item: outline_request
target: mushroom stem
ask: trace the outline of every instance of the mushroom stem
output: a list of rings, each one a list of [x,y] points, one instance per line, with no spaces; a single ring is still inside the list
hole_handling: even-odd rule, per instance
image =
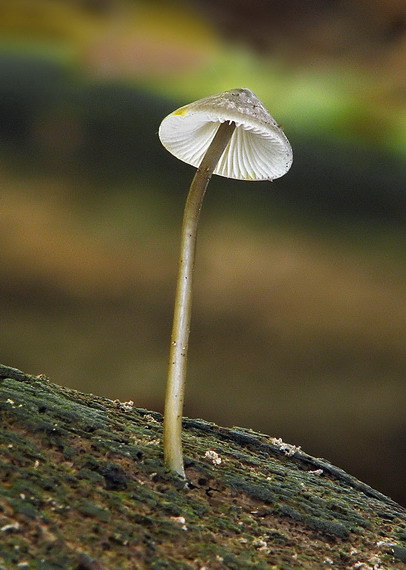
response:
[[[174,313],[164,414],[164,456],[167,467],[185,478],[183,461],[181,437],[184,394],[186,377],[188,344],[190,328],[192,299],[192,281],[196,246],[197,230],[203,199],[210,179],[226,147],[230,140],[236,126],[234,122],[222,122],[219,127],[192,181],[184,210],[176,291]]]

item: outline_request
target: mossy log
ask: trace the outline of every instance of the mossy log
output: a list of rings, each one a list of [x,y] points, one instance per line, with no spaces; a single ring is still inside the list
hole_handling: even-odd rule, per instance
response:
[[[187,482],[164,469],[162,454],[162,418],[160,414],[133,407],[131,402],[123,403],[61,387],[42,377],[34,377],[12,368],[0,366],[1,456],[0,525],[0,569],[139,569],[293,569],[342,568],[379,569],[406,568],[406,510],[387,497],[324,460],[312,457],[295,447],[263,434],[240,428],[223,428],[202,420],[184,419],[184,441]]]

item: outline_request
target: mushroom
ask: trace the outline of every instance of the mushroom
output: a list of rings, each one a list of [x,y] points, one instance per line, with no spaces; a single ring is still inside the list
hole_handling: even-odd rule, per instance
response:
[[[164,414],[164,459],[168,468],[185,477],[181,440],[182,418],[191,314],[193,266],[194,267],[198,221],[206,188],[213,173],[224,177],[248,181],[273,180],[282,176],[290,169],[292,162],[292,149],[284,133],[256,96],[249,89],[237,88],[202,99],[178,109],[163,119],[159,129],[159,136],[164,148],[181,160],[198,168],[191,184],[185,207],[183,220],[174,313]]]

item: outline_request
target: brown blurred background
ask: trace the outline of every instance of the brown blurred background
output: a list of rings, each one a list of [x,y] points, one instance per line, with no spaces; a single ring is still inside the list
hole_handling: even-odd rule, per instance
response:
[[[56,382],[121,400],[133,399],[136,405],[162,411],[182,209],[193,169],[178,162],[161,148],[157,135],[160,120],[175,108],[201,97],[238,86],[252,89],[284,128],[295,150],[292,172],[274,183],[246,183],[215,178],[209,187],[200,229],[185,415],[202,417],[224,425],[244,425],[301,446],[312,455],[323,456],[406,505],[406,272],[405,255],[406,187],[406,3],[402,0],[273,1],[269,0],[132,1],[126,0],[0,0],[0,303],[1,319],[0,362],[33,373],[45,373]]]

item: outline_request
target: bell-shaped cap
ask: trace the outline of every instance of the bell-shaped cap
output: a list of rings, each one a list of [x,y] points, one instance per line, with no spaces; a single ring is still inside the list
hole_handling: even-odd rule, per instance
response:
[[[181,160],[198,168],[213,139],[220,124],[227,121],[236,123],[236,127],[229,142],[214,171],[218,175],[234,179],[255,181],[262,180],[271,180],[281,177],[290,169],[293,159],[291,146],[285,134],[257,97],[249,89],[238,88],[205,98],[180,108],[169,115],[162,122],[159,129],[159,136],[163,145],[168,151]]]

